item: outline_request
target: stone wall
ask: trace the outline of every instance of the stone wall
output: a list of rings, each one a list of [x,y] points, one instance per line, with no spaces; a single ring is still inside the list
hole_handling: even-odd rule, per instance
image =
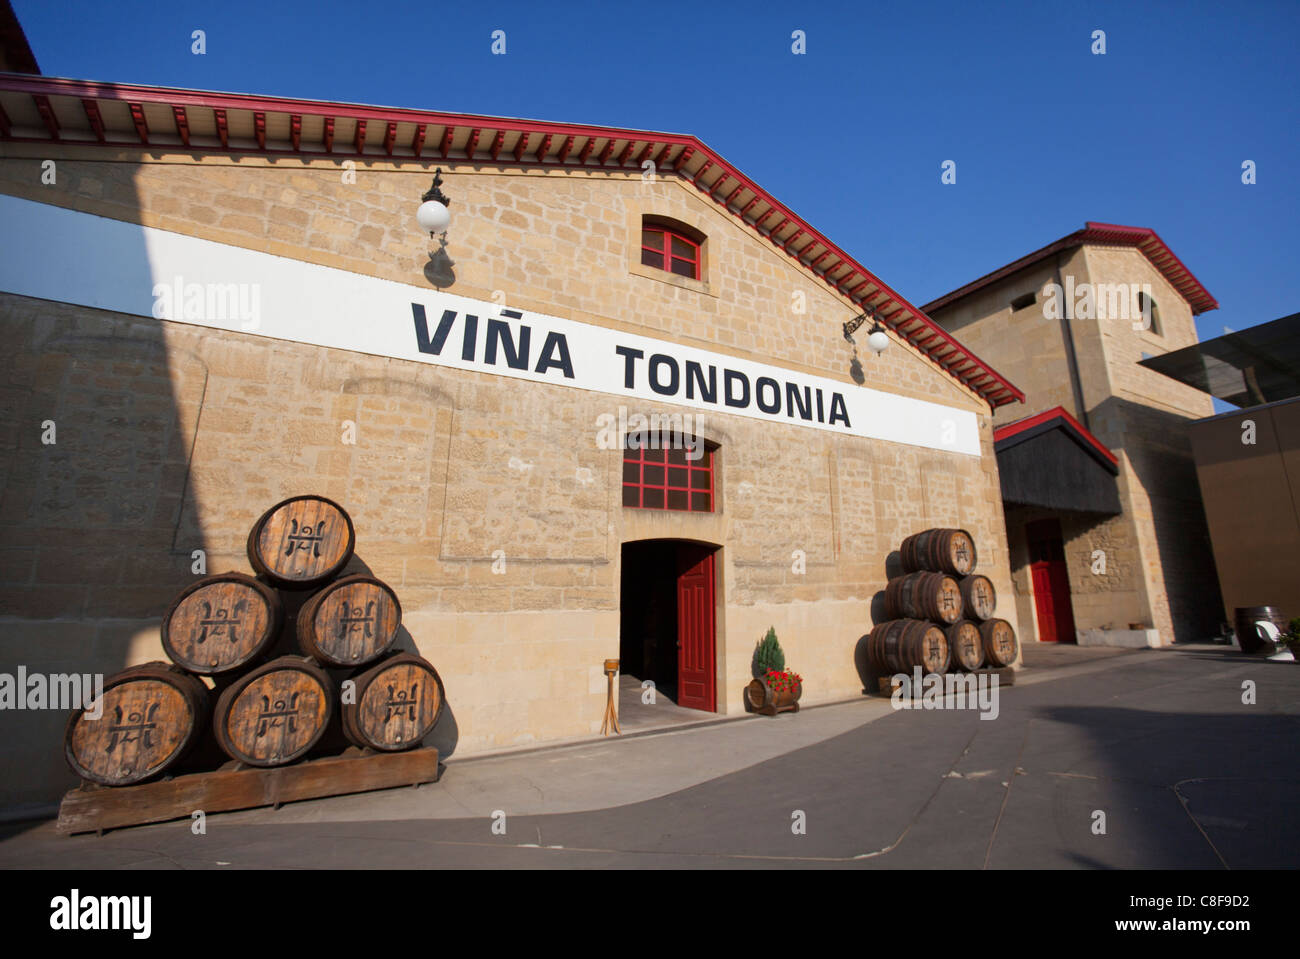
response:
[[[1122,516],[1105,520],[1078,514],[1061,513],[1076,628],[1126,630],[1131,623],[1158,630],[1163,643],[1210,636],[1217,621],[1218,588],[1187,432],[1190,422],[1213,411],[1209,396],[1137,364],[1143,357],[1175,350],[1198,341],[1190,306],[1143,254],[1132,248],[1087,245],[1062,252],[936,311],[934,318],[1025,391],[1026,405],[999,410],[999,425],[1058,406],[1066,408],[1119,457]],[[1158,330],[1146,327],[1128,302],[1121,313],[1107,297],[1096,296],[1092,310],[1061,319],[1046,314],[1051,283],[1081,291],[1084,285],[1110,284],[1149,289],[1158,309]],[[1012,559],[1022,618],[1033,608],[1029,572]],[[1082,407],[1076,399],[1066,349],[1067,334],[1074,346]],[[1091,572],[1094,549],[1106,552],[1107,572],[1103,577]],[[1013,312],[1011,300],[1034,291],[1036,303]],[[1011,530],[1012,543],[1024,535]]]
[[[603,658],[618,656],[620,546],[649,536],[694,539],[719,545],[718,710],[737,713],[753,644],[774,624],[813,704],[861,694],[854,654],[885,580],[885,559],[906,534],[934,525],[964,525],[981,544],[980,570],[1011,595],[1005,536],[987,406],[898,340],[880,357],[863,359],[868,386],[949,404],[979,413],[982,457],[963,456],[726,416],[708,417],[703,433],[718,444],[719,511],[707,516],[622,509],[620,451],[599,448],[597,417],[618,411],[617,397],[0,294],[0,324],[10,348],[0,360],[6,415],[0,560],[0,671],[113,671],[161,657],[157,621],[171,597],[193,578],[194,550],[204,550],[208,572],[248,568],[244,538],[261,511],[285,496],[317,491],[348,508],[358,531],[353,570],[367,569],[394,586],[404,606],[404,645],[430,658],[446,681],[449,713],[434,735],[442,749],[464,753],[594,734],[604,713]],[[509,305],[697,345],[840,379],[849,390],[852,352],[839,333],[852,309],[768,243],[671,176],[648,186],[635,177],[569,171],[521,173],[445,163],[454,219],[450,239],[458,294],[489,299],[499,290]],[[352,184],[328,161],[119,156],[69,147],[55,187],[39,186],[39,159],[8,143],[0,167],[0,192],[421,286],[426,243],[411,215],[430,173],[416,164],[361,164]],[[64,714],[22,716],[1,762],[0,806],[49,800],[71,782],[58,747]],[[637,263],[641,213],[674,217],[706,233],[709,269],[698,284],[650,275]],[[39,442],[46,419],[57,422],[57,443]],[[806,554],[806,573],[792,570],[795,549]]]

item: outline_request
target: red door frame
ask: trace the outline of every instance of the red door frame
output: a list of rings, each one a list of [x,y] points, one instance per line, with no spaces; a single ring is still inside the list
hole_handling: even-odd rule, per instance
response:
[[[1069,584],[1067,564],[1064,560],[1063,543],[1059,521],[1050,519],[1027,523],[1026,530],[1031,560],[1030,567],[1040,641],[1073,643],[1077,642]]]
[[[716,658],[715,555],[718,548],[694,543],[679,543],[678,550],[677,603],[678,611],[678,651],[677,706],[716,713]]]

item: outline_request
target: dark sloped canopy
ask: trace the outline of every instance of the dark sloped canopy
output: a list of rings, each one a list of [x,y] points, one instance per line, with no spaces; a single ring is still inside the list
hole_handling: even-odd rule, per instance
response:
[[[1141,361],[1142,365],[1239,407],[1245,407],[1300,397],[1300,312],[1285,317]]]
[[[1118,474],[1118,460],[1106,447],[1062,408],[1058,407],[995,430],[994,436],[1004,504],[1032,506],[1059,510],[1118,515],[1121,509],[1115,478]]]

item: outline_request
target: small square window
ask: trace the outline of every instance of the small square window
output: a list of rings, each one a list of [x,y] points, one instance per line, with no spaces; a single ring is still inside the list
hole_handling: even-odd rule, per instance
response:
[[[713,512],[713,475],[715,447],[705,446],[701,458],[689,459],[687,446],[669,433],[642,434],[640,439],[651,447],[643,449],[625,448],[623,470],[623,506],[635,508],[704,512]]]

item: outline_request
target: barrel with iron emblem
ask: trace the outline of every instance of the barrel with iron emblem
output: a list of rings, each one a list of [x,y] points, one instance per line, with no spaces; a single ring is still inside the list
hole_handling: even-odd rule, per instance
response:
[[[900,547],[901,562],[904,572],[926,571],[943,572],[953,576],[965,576],[973,570],[978,559],[973,539],[967,531],[959,529],[935,528],[905,538]]]
[[[869,664],[876,675],[911,673],[915,667],[921,667],[924,673],[941,673],[947,670],[950,660],[950,651],[944,630],[932,623],[914,619],[900,619],[877,624],[869,635],[867,651]]]
[[[886,586],[885,597],[886,614],[892,618],[907,619],[929,619],[949,625],[960,619],[962,614],[962,599],[957,580],[942,573],[926,572],[915,572],[889,580]]]
[[[161,628],[161,642],[168,656],[187,671],[204,675],[214,675],[235,671],[260,658],[275,641],[283,623],[283,610],[278,594],[263,583],[238,572],[229,572],[204,578],[187,587],[173,602],[164,616]]]
[[[290,498],[272,507],[254,525],[248,538],[247,549],[251,566],[275,585],[287,589],[309,589],[327,582],[342,571],[352,556],[355,544],[355,531],[350,517],[341,506],[323,497],[308,495]]]
[[[987,658],[991,666],[998,668],[1011,666],[1017,657],[1018,643],[1013,627],[1007,621],[1000,619],[991,619],[980,624],[979,628]]]
[[[444,688],[437,672],[431,664],[419,656],[398,652],[354,678],[353,696],[347,698],[342,707],[342,724],[344,735],[354,744],[383,751],[397,751],[415,747],[435,726],[441,714],[444,701]]]
[[[977,624],[969,620],[961,620],[945,629],[945,633],[951,653],[951,668],[972,672],[980,669],[984,665],[985,652],[982,638]]]
[[[65,736],[65,757],[75,773],[83,779],[108,786],[122,786],[137,783],[164,772],[183,758],[200,738],[208,720],[210,706],[209,691],[203,683],[172,664],[155,662],[127,669],[105,679],[102,697],[70,717]]]
[[[958,581],[961,595],[964,614],[967,618],[982,621],[992,618],[996,608],[996,592],[990,580],[982,575],[974,574],[962,578]]]
[[[331,680],[321,667],[307,657],[285,656],[271,661],[242,676],[223,691],[217,700],[213,723],[216,740],[227,755],[248,765],[266,767],[288,764],[304,756],[322,737],[333,713],[335,697]]]
[[[297,614],[296,631],[299,647],[305,653],[330,666],[361,666],[373,661],[388,651],[396,639],[401,619],[401,607],[395,592],[380,580],[364,575],[354,575],[339,579],[311,597]]]

